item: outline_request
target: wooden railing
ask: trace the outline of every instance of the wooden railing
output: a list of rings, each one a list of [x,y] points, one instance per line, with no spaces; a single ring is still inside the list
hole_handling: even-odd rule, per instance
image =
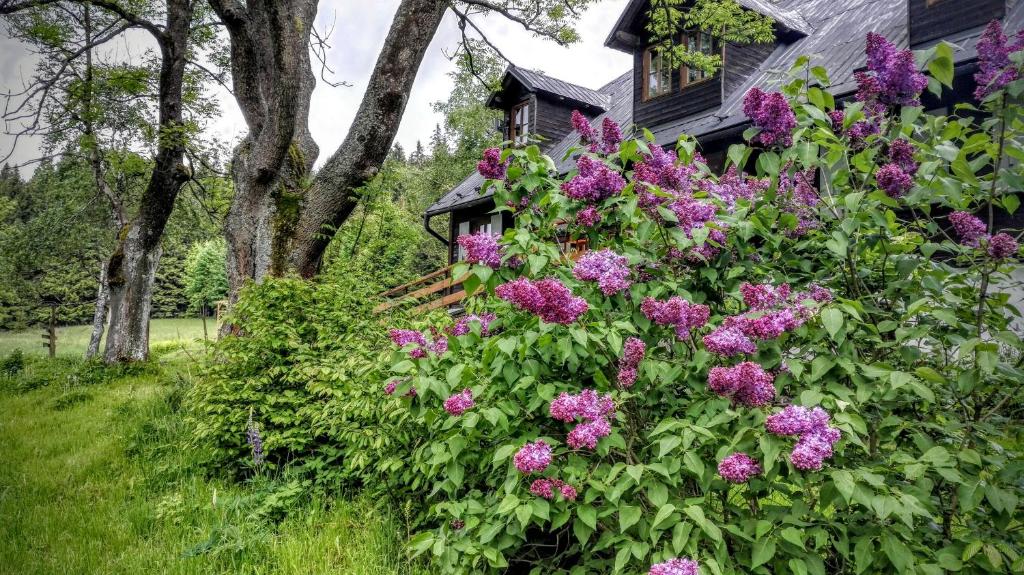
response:
[[[411,310],[412,313],[419,313],[455,304],[467,297],[466,290],[457,288],[466,280],[466,275],[456,279],[451,276],[454,266],[450,265],[405,284],[395,287],[380,294],[386,301],[380,304],[374,309],[374,313],[380,313],[402,305],[417,303]]]

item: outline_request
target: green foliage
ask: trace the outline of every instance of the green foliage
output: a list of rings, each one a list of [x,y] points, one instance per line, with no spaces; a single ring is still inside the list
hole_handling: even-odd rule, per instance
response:
[[[7,377],[13,377],[19,374],[24,370],[25,364],[25,358],[21,349],[15,349],[3,358],[0,362],[0,375]]]
[[[773,20],[756,12],[743,8],[734,0],[697,0],[691,4],[691,0],[654,0],[648,11],[646,28],[650,35],[650,44],[657,44],[662,54],[668,57],[670,66],[684,65],[702,70],[712,75],[722,66],[722,56],[717,53],[706,54],[680,43],[681,30],[697,30],[709,33],[714,38],[720,41],[739,44],[768,43],[774,40]]]
[[[207,310],[213,302],[227,298],[228,284],[226,266],[226,244],[222,237],[192,245],[185,263],[186,282],[185,293],[194,309]]]
[[[572,275],[572,264],[553,242],[557,221],[572,221],[582,205],[565,197],[547,159],[535,147],[507,150],[509,179],[495,195],[498,206],[530,196],[534,209],[522,211],[502,239],[506,255],[526,261],[520,269],[463,268],[492,295],[481,306],[499,315],[489,338],[473,333],[450,339],[448,353],[418,358],[396,351],[390,371],[403,382],[389,402],[406,409],[406,428],[421,437],[386,479],[426,505],[425,528],[409,542],[413,552],[430,556],[437,573],[642,573],[669,557],[688,556],[700,561],[702,573],[987,573],[1020,571],[1024,459],[1020,426],[1024,349],[1008,289],[1020,267],[1016,259],[994,260],[981,248],[957,243],[941,217],[951,210],[1016,210],[1023,168],[1004,159],[1022,156],[1021,80],[986,102],[987,116],[966,106],[950,117],[926,115],[920,107],[892,110],[880,119],[881,133],[858,143],[831,126],[832,101],[805,79],[827,76],[802,64],[786,88],[799,124],[785,150],[735,146],[728,157],[741,170],[749,166],[771,181],[766,192],[730,208],[699,185],[690,186],[698,200],[716,205],[715,226],[728,231],[727,240],[711,259],[677,257],[704,243],[708,227],[684,233],[673,211],[638,208],[638,192],[668,195],[659,187],[633,180],[632,169],[652,145],[650,141],[625,141],[614,155],[594,158],[627,179],[624,191],[597,204],[604,220],[597,227],[569,229],[595,249],[610,248],[650,276],[611,296]],[[835,299],[808,312],[805,322],[779,337],[761,341],[750,359],[774,374],[774,407],[745,407],[709,390],[709,369],[739,361],[710,354],[699,337],[745,309],[739,287],[744,283],[791,284],[796,292],[815,282],[831,289]],[[767,433],[765,418],[787,404],[824,407],[843,436],[821,471],[797,469],[787,455],[796,440]],[[548,324],[493,297],[494,287],[519,275],[557,278],[588,302],[591,310],[573,325]],[[618,413],[595,450],[568,448],[569,426],[548,414],[553,398],[587,388],[612,395]],[[674,296],[711,307],[710,325],[688,338],[649,321],[638,307],[643,298]],[[920,165],[911,192],[897,200],[880,190],[874,177],[893,139],[912,139]],[[800,231],[786,182],[805,169],[820,173],[817,202],[802,204],[812,225]],[[554,461],[542,474],[524,477],[511,463],[516,450],[540,437],[553,447]],[[635,385],[624,389],[614,382],[624,339],[643,338],[648,350]],[[715,472],[719,461],[735,452],[748,452],[765,470],[745,484],[727,483]],[[578,488],[576,501],[540,498],[529,491],[536,477],[557,478]],[[681,165],[692,165],[697,180],[717,181],[694,155],[695,142],[682,136],[677,147]],[[472,390],[476,405],[458,418],[445,413],[441,402],[464,387]],[[391,435],[400,410],[381,422],[381,434]],[[864,117],[855,104],[847,109],[847,125]],[[940,60],[944,49],[932,49],[920,61]]]

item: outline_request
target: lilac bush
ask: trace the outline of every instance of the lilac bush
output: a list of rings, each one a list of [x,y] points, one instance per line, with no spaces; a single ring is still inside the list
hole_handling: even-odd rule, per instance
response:
[[[429,556],[438,573],[649,573],[653,575],[761,573],[1005,573],[1023,566],[1020,420],[1024,357],[1018,312],[1006,290],[1019,266],[1019,229],[997,229],[1017,208],[1022,168],[1006,159],[1024,157],[1024,127],[1019,120],[1019,55],[995,58],[1009,43],[989,31],[980,50],[987,115],[928,116],[919,106],[924,88],[940,91],[952,76],[952,50],[943,44],[915,55],[874,34],[866,38],[867,71],[858,74],[858,101],[839,110],[824,89],[828,74],[802,58],[780,91],[750,91],[743,105],[753,125],[716,175],[686,135],[673,146],[623,137],[623,129],[571,116],[582,138],[575,169],[562,178],[534,145],[507,151],[507,179],[496,183],[496,204],[516,213],[516,229],[503,235],[500,250],[522,266],[491,268],[483,258],[457,267],[482,294],[474,313],[493,313],[489,332],[459,329],[444,353],[433,353],[442,325],[416,336],[399,331],[393,372],[416,397],[390,397],[424,431],[393,483],[424,502],[425,511],[409,549]],[[564,252],[564,235],[588,241],[585,255]]]

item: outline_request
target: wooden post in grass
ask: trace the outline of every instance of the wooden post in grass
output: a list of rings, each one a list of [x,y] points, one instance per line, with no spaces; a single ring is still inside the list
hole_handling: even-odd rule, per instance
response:
[[[56,297],[46,296],[43,300],[44,304],[50,307],[50,312],[48,324],[42,338],[46,341],[42,344],[48,348],[48,354],[50,358],[55,358],[56,350],[57,333],[56,329],[57,317],[57,308],[60,304]]]

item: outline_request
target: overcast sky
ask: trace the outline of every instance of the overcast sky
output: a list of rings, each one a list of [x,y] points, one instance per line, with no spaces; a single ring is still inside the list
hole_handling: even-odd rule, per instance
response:
[[[321,82],[313,94],[310,118],[311,131],[321,150],[318,165],[339,146],[346,134],[361,99],[399,0],[322,0],[317,18],[318,31],[335,25],[327,61],[335,73],[331,80],[348,82],[352,86],[332,87]],[[628,0],[603,0],[587,12],[577,26],[583,41],[569,48],[562,48],[551,42],[533,37],[515,24],[495,15],[478,22],[489,37],[516,65],[533,69],[590,88],[600,87],[627,70],[632,64],[631,56],[604,47],[603,42]],[[412,150],[417,140],[428,140],[435,125],[441,120],[431,109],[431,102],[445,100],[452,86],[448,74],[455,67],[444,55],[453,51],[460,37],[453,17],[449,12],[427,52],[417,77],[397,138],[406,150]],[[0,80],[5,91],[18,89],[32,72],[33,60],[25,48],[7,37],[0,38]],[[220,92],[221,114],[210,126],[211,132],[221,139],[233,143],[244,133],[245,127],[233,99],[225,92]],[[38,155],[38,142],[22,139],[10,162],[22,163]],[[3,155],[10,149],[12,139],[1,134]],[[127,51],[131,46],[121,46],[118,50]]]

